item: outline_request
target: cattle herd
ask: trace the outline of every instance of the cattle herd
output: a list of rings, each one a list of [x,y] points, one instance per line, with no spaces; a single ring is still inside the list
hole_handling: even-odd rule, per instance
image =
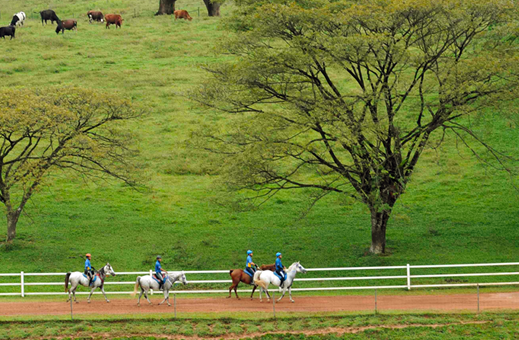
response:
[[[52,25],[55,21],[57,23],[56,34],[62,33],[63,35],[65,30],[77,30],[77,21],[73,19],[61,20],[59,18],[53,10],[50,9],[39,12],[41,18],[42,26],[51,20]],[[117,27],[121,28],[123,19],[120,14],[111,14],[103,15],[103,12],[90,10],[87,14],[88,19],[90,23],[95,22],[106,22],[106,28],[113,24]],[[20,12],[13,15],[13,17],[9,26],[0,27],[0,38],[5,38],[5,36],[10,36],[11,41],[15,36],[16,26],[23,26],[26,19],[26,15],[24,12]],[[193,19],[186,10],[174,10],[175,19],[183,19],[191,21]]]

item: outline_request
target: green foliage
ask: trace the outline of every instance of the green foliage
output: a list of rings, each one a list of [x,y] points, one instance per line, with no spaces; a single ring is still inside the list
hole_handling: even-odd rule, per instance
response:
[[[101,94],[94,91],[72,88],[58,88],[50,91],[8,90],[0,90],[0,202],[5,205],[7,218],[7,240],[12,241],[15,237],[17,221],[27,202],[46,178],[49,183],[52,171],[63,170],[78,172],[86,178],[98,178],[105,175],[117,178],[131,185],[135,183],[136,168],[132,160],[136,156],[133,148],[133,133],[115,123],[134,119],[140,115],[134,110],[129,102],[114,95]]]
[[[220,161],[211,155],[186,147],[191,133],[203,125],[215,126],[226,120],[232,122],[237,117],[227,114],[202,115],[198,107],[180,94],[200,87],[207,77],[200,65],[216,65],[232,59],[231,55],[216,55],[214,45],[230,33],[219,29],[220,19],[207,18],[200,1],[176,1],[177,8],[187,9],[193,17],[193,22],[176,21],[170,16],[154,16],[158,1],[115,0],[92,3],[65,0],[52,5],[62,18],[78,18],[78,31],[57,37],[51,25],[42,27],[40,21],[30,14],[25,27],[17,30],[17,39],[0,43],[2,65],[0,76],[3,86],[12,88],[80,86],[102,92],[118,92],[147,108],[151,114],[145,119],[128,123],[128,128],[138,135],[138,165],[146,174],[146,183],[152,190],[140,194],[114,182],[84,183],[81,178],[67,172],[53,174],[53,186],[42,186],[28,203],[19,221],[19,232],[13,244],[0,244],[0,272],[62,272],[82,269],[84,253],[92,252],[94,267],[109,261],[117,271],[138,271],[152,269],[154,255],[163,254],[165,267],[173,269],[220,269],[241,268],[244,264],[244,252],[251,247],[258,263],[272,263],[279,248],[283,251],[288,262],[300,260],[305,267],[321,267],[500,262],[516,262],[519,239],[517,220],[519,198],[508,177],[496,176],[492,168],[478,163],[470,151],[456,144],[456,138],[450,134],[439,148],[427,148],[400,203],[395,206],[389,225],[387,248],[388,256],[376,257],[370,255],[366,245],[367,210],[355,200],[342,196],[328,195],[302,219],[301,211],[307,210],[312,200],[305,192],[284,192],[278,197],[284,204],[269,201],[258,210],[243,210],[239,204],[230,209],[221,204],[214,168]],[[513,154],[519,154],[518,123],[513,108],[509,113],[490,110],[471,122],[482,136],[501,151],[513,149]],[[106,30],[103,25],[88,24],[85,13],[93,7],[108,13],[121,12],[125,20],[121,30]],[[5,2],[1,18],[8,17],[20,10],[18,2]],[[46,9],[47,5],[38,0],[26,0],[23,7],[34,11]],[[27,292],[44,290],[62,292],[62,287],[27,286]],[[202,288],[229,288],[224,285],[198,285]],[[118,276],[117,281],[135,281],[131,276]],[[3,287],[2,292],[20,292],[16,288]],[[41,282],[55,281],[57,277],[42,277]],[[226,194],[227,203],[236,199],[235,195]],[[188,280],[209,278],[205,276],[188,276]],[[210,278],[229,279],[227,273]],[[223,7],[223,18],[232,11]],[[1,228],[0,239],[5,239],[5,229]],[[440,235],[432,237],[429,230],[435,230]],[[40,278],[30,277],[27,282],[35,282]],[[194,15],[201,5],[201,17]],[[420,283],[441,283],[421,279]],[[337,273],[319,273],[320,277]],[[45,336],[51,338],[58,335],[50,333]],[[5,277],[2,282],[15,282]]]
[[[452,134],[484,161],[488,161],[504,172],[512,173],[517,163],[489,145],[476,134],[470,122],[490,111],[499,112],[518,118],[517,112],[509,105],[516,99],[519,87],[517,55],[519,47],[514,38],[517,31],[516,6],[508,1],[472,1],[450,0],[435,2],[420,0],[403,2],[399,0],[345,1],[269,1],[245,2],[227,26],[239,33],[223,43],[222,50],[237,57],[228,63],[216,65],[209,70],[212,78],[195,96],[203,104],[233,114],[233,118],[217,126],[205,127],[199,131],[200,147],[222,155],[227,184],[233,190],[250,189],[257,198],[268,199],[282,190],[313,189],[321,192],[316,200],[332,192],[352,197],[368,206],[371,214],[372,253],[384,253],[386,225],[395,203],[404,192],[425,149],[444,141],[442,134]],[[474,143],[484,146],[481,156]]]

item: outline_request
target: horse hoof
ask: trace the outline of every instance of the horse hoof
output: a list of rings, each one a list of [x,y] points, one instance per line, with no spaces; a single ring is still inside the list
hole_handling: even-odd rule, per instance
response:
[[[105,301],[108,303],[110,303],[110,300]]]
[[[171,307],[171,304],[168,304],[169,307]]]
[[[290,301],[293,303],[296,301],[292,300]]]
[[[86,301],[90,304],[92,302],[90,300]]]

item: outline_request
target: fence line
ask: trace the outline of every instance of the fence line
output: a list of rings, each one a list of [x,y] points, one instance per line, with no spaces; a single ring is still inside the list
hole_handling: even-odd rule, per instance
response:
[[[392,279],[405,280],[405,284],[399,285],[359,286],[319,287],[311,288],[293,288],[292,291],[316,291],[349,290],[396,289],[429,288],[452,287],[466,287],[512,285],[519,285],[519,282],[465,283],[423,284],[412,284],[412,279],[435,278],[468,277],[509,276],[519,275],[519,271],[448,274],[411,275],[411,271],[415,269],[446,268],[485,267],[512,266],[519,266],[519,262],[501,263],[460,264],[438,265],[420,265],[390,266],[358,267],[312,268],[307,269],[308,272],[335,271],[385,270],[405,270],[406,275],[369,276],[348,277],[296,278],[295,282],[313,282],[369,280],[387,280]],[[20,293],[0,293],[0,296],[19,296],[24,297],[30,295],[65,295],[65,292],[26,292],[25,288],[29,286],[62,286],[65,282],[26,282],[26,276],[63,276],[67,273],[26,273],[22,271],[18,273],[0,273],[0,277],[20,277],[20,281],[15,283],[0,283],[0,287],[7,287],[20,286]],[[215,289],[206,290],[184,290],[172,291],[172,293],[187,294],[226,293],[229,290]],[[184,274],[219,274],[228,273],[230,270],[185,270]],[[231,283],[231,280],[193,280],[188,282],[194,284],[216,284]],[[125,272],[118,272],[117,275],[150,275],[151,271]],[[106,281],[105,285],[134,285],[136,282]],[[109,291],[110,294],[128,294],[132,291]],[[78,294],[87,294],[90,292],[78,292]],[[238,292],[251,292],[243,289]]]

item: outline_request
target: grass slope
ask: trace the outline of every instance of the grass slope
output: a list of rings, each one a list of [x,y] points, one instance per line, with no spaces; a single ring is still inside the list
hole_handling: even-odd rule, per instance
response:
[[[78,16],[78,31],[56,36],[53,25],[42,26],[37,19],[28,20],[26,26],[17,30],[17,39],[0,41],[0,81],[4,87],[44,87],[72,85],[119,93],[133,98],[149,109],[150,115],[131,126],[140,133],[141,165],[150,192],[137,193],[117,183],[86,183],[71,174],[56,173],[32,199],[19,223],[17,240],[11,245],[0,245],[0,272],[44,272],[77,270],[83,267],[83,253],[92,252],[94,267],[110,260],[116,271],[149,270],[156,254],[163,254],[166,269],[221,269],[243,266],[247,249],[255,249],[255,260],[260,263],[272,263],[276,251],[284,251],[286,264],[299,260],[307,267],[494,262],[517,261],[519,197],[511,179],[484,166],[463,146],[456,147],[451,136],[441,149],[427,150],[406,193],[398,203],[388,226],[388,256],[372,256],[367,253],[370,240],[369,214],[362,205],[332,195],[318,203],[305,218],[299,219],[309,203],[305,192],[283,193],[258,210],[243,212],[219,205],[216,176],[207,174],[207,169],[216,160],[186,146],[191,131],[214,118],[203,114],[198,107],[179,94],[197,87],[203,82],[205,75],[201,65],[221,62],[230,57],[215,54],[214,45],[228,34],[219,28],[220,18],[207,18],[202,1],[178,0],[177,8],[188,9],[194,18],[193,22],[177,21],[167,16],[153,17],[158,1],[125,0],[88,2],[67,0],[52,5],[36,0],[24,1],[24,6],[3,0],[0,20],[20,10],[30,13],[52,6],[62,19]],[[514,123],[497,113],[473,124],[494,145],[515,155],[519,152],[519,137]],[[106,30],[102,24],[88,24],[85,14],[92,7],[107,13],[123,13],[123,28]],[[224,5],[222,12],[224,17],[232,8]],[[0,228],[0,239],[4,239],[5,230]],[[198,7],[202,7],[200,17],[196,16]]]

